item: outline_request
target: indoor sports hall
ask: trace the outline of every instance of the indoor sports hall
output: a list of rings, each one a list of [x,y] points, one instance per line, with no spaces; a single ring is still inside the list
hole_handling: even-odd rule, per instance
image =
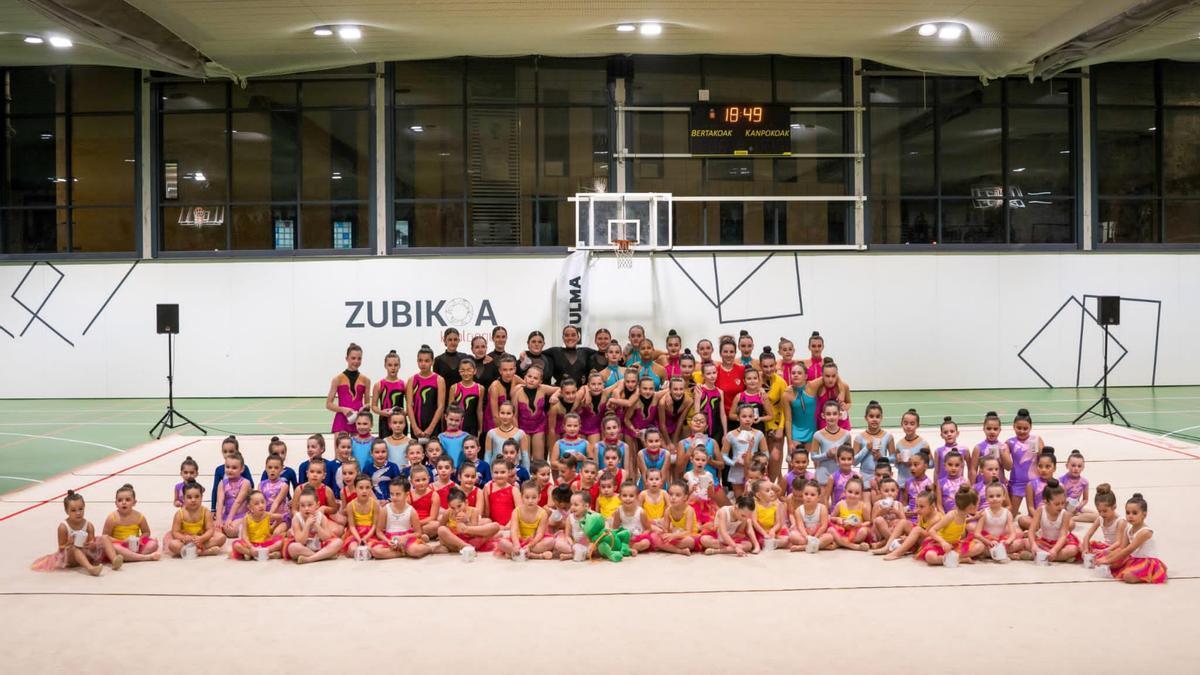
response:
[[[900,673],[950,667],[1002,673],[1187,671],[1200,630],[1200,543],[1192,517],[1200,470],[1200,4],[1191,0],[994,2],[422,2],[0,0],[0,591],[9,621],[0,648],[20,672],[275,672],[300,669],[481,667],[497,673],[694,671]]]

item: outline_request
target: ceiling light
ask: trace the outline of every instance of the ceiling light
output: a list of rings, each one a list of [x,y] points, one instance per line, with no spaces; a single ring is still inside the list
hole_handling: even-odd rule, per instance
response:
[[[50,36],[49,41],[50,45],[56,48],[69,48],[73,46],[73,42],[68,38],[60,36]]]
[[[948,24],[944,24],[939,28],[938,35],[939,39],[946,40],[956,40],[960,38],[963,32],[963,27],[961,24],[949,23]]]
[[[640,31],[641,35],[651,37],[660,35],[663,29],[661,24],[655,23],[645,23],[640,26]]]
[[[321,26],[313,29],[313,35],[320,37],[325,37],[332,36],[334,32],[331,28],[325,26]]]
[[[53,139],[53,134],[49,133],[44,133],[39,136],[43,140],[49,140]]]
[[[207,180],[206,176],[203,172],[199,171],[194,174],[193,178],[195,181],[202,182]]]
[[[1153,132],[1157,131],[1157,127],[1151,127],[1147,129],[1147,131],[1152,132]]]
[[[337,31],[340,38],[344,40],[357,40],[362,38],[362,29],[356,26],[340,26]]]
[[[1059,151],[1059,154],[1070,154],[1071,152],[1071,150],[1063,150]]]
[[[1024,167],[1018,167],[1013,169],[1012,168],[1012,172],[1017,173],[1023,172],[1027,169]]]
[[[35,45],[39,45],[44,43],[44,39],[38,36],[27,36],[23,39],[25,43]]]
[[[632,24],[620,24],[615,27],[618,32],[634,32],[638,28]]]
[[[930,37],[934,35],[938,32],[938,26],[932,23],[928,23],[920,26],[918,30],[919,34],[924,37]]]
[[[413,125],[409,127],[410,131],[417,133],[420,133],[424,131],[424,127],[421,125]]]

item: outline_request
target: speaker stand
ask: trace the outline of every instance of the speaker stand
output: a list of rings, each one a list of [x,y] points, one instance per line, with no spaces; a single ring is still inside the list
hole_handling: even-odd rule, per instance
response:
[[[1090,414],[1105,419],[1114,424],[1117,417],[1125,427],[1131,426],[1109,397],[1107,392],[1108,366],[1109,325],[1104,326],[1103,362],[1102,389],[1102,396],[1071,423],[1076,425],[1084,418]]]
[[[206,430],[175,409],[173,399],[173,333],[168,333],[168,406],[166,411],[154,426],[149,431],[150,435],[160,438],[166,430],[189,425],[194,427],[207,436]]]

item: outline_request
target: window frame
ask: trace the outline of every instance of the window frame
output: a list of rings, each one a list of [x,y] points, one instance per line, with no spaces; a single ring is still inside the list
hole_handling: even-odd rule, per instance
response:
[[[1040,105],[1025,103],[1010,103],[1008,82],[1012,77],[995,79],[987,86],[1000,86],[1000,102],[978,104],[973,107],[1000,110],[1001,136],[1000,141],[1002,188],[1008,200],[1010,147],[1009,110],[1070,110],[1071,169],[1074,192],[1071,201],[1073,243],[1012,243],[1011,208],[1004,208],[1003,225],[1006,241],[974,244],[940,242],[943,229],[943,202],[962,201],[942,195],[942,160],[941,79],[977,79],[954,76],[934,75],[865,63],[860,74],[864,81],[863,107],[863,132],[867,164],[864,170],[865,215],[864,220],[864,243],[868,249],[886,252],[901,251],[924,253],[941,250],[953,252],[1054,251],[1083,250],[1083,175],[1080,150],[1083,144],[1081,88],[1079,82],[1084,76],[1079,73],[1060,74],[1053,79],[1072,80],[1073,105]],[[933,139],[934,173],[933,180],[937,192],[933,195],[896,195],[895,200],[932,201],[935,206],[938,243],[875,243],[872,210],[880,199],[873,195],[871,186],[873,153],[871,142],[871,113],[873,108],[915,109],[914,103],[874,103],[865,91],[870,77],[885,77],[926,78],[931,81],[928,103],[934,117]]]
[[[234,106],[232,94],[235,83],[231,81],[217,81],[225,86],[225,101],[222,107],[172,111],[163,111],[161,89],[163,84],[201,83],[206,81],[172,76],[149,77],[145,80],[151,88],[152,134],[151,158],[153,189],[151,215],[152,257],[165,259],[208,258],[257,258],[368,257],[376,252],[377,226],[376,220],[377,186],[376,94],[375,82],[379,75],[372,66],[371,72],[353,73],[307,73],[251,79],[256,83],[292,82],[297,86],[296,105],[262,109]],[[170,206],[163,201],[163,119],[167,115],[217,114],[223,114],[225,126],[226,197],[219,205],[226,207],[225,238],[226,249],[217,251],[201,250],[165,250],[163,246],[164,230],[163,209]],[[303,198],[303,140],[301,124],[304,113],[310,111],[366,111],[368,123],[367,171],[368,191],[365,200],[307,200]],[[235,200],[233,190],[233,140],[231,132],[234,114],[252,112],[268,112],[277,110],[292,112],[297,116],[296,197],[289,201]],[[368,246],[345,249],[327,248],[300,248],[303,226],[301,213],[305,205],[362,205],[367,211]],[[296,211],[295,247],[291,249],[233,249],[233,211],[239,207],[270,207],[291,205]],[[368,97],[365,105],[304,106],[304,82],[361,81],[367,83]]]
[[[17,68],[38,69],[62,68],[64,72],[64,101],[62,111],[10,115],[4,106],[0,106],[0,128],[6,128],[8,119],[53,118],[64,122],[65,165],[67,176],[73,174],[73,118],[130,118],[133,126],[134,179],[132,204],[92,204],[81,206],[73,205],[73,183],[69,181],[66,188],[66,202],[64,206],[13,207],[0,204],[0,211],[8,212],[25,211],[65,211],[67,219],[67,246],[65,251],[57,251],[18,253],[0,252],[0,261],[119,260],[136,260],[142,257],[143,244],[142,153],[142,95],[143,79],[140,70],[121,68],[128,71],[132,93],[133,105],[130,111],[102,111],[74,112],[73,81],[75,65],[54,65],[50,66],[0,66],[0,77]],[[101,252],[93,251],[80,252],[72,251],[75,225],[72,215],[76,209],[120,209],[133,208],[133,250]],[[0,180],[8,180],[5,168],[0,163]],[[0,139],[0,148],[7,147],[7,139]]]
[[[1200,105],[1167,104],[1164,97],[1163,72],[1167,59],[1151,60],[1154,76],[1152,104],[1099,104],[1098,88],[1094,83],[1090,88],[1091,127],[1090,134],[1093,165],[1091,206],[1094,223],[1091,245],[1095,251],[1127,251],[1140,252],[1173,250],[1177,251],[1200,250],[1200,241],[1189,243],[1171,243],[1166,241],[1166,206],[1168,202],[1200,202],[1200,192],[1193,196],[1166,196],[1165,191],[1165,172],[1163,163],[1165,142],[1165,112],[1177,110],[1200,113]],[[1154,154],[1155,193],[1146,195],[1101,195],[1099,190],[1102,159],[1098,153],[1099,113],[1103,110],[1153,111],[1156,130]],[[1100,205],[1101,201],[1116,202],[1153,202],[1156,206],[1156,224],[1160,242],[1147,242],[1105,243],[1101,241],[1102,229],[1100,225]]]

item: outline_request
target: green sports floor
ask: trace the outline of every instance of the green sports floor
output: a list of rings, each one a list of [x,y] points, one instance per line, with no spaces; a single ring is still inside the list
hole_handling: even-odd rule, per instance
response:
[[[153,439],[147,432],[166,408],[164,399],[44,399],[36,400],[0,400],[0,494],[26,487],[52,476],[129,449]],[[856,419],[870,399],[878,400],[884,407],[886,428],[897,428],[900,414],[911,406],[921,412],[923,426],[930,426],[950,414],[964,426],[978,423],[987,411],[996,410],[1003,419],[1010,419],[1019,407],[1028,407],[1036,424],[1067,424],[1099,397],[1099,389],[1032,389],[853,392]],[[331,418],[320,398],[177,399],[177,409],[208,429],[211,436],[327,433]],[[1184,440],[1200,441],[1200,386],[1111,388],[1111,398],[1135,428]],[[185,435],[199,435],[195,429],[188,427],[176,430]]]

